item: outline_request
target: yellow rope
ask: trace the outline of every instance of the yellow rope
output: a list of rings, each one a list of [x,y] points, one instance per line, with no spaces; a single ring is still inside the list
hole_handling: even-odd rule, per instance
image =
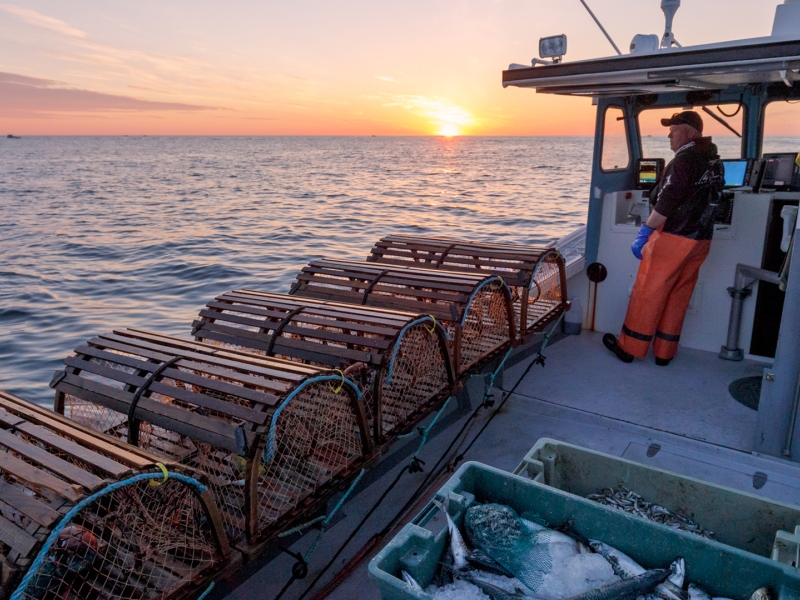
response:
[[[160,469],[163,475],[163,480],[160,481],[156,480],[150,480],[149,485],[153,487],[157,487],[161,485],[167,481],[169,477],[169,473],[165,465],[161,463],[156,463],[156,467]]]
[[[334,388],[330,383],[328,384],[329,388],[334,392],[332,393],[338,394],[343,388],[345,384],[345,376],[343,371],[339,369],[335,369],[335,372],[339,373],[341,375],[342,379],[341,383],[338,388]]]
[[[426,326],[424,326],[428,333],[433,334],[435,333],[436,329],[436,325],[437,323],[435,317],[431,315],[429,315],[430,319],[432,319],[433,323],[432,327],[430,329]]]

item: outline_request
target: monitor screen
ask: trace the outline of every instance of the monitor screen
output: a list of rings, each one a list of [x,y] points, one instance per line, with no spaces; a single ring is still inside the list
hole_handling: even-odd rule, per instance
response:
[[[642,189],[650,189],[655,185],[662,170],[664,163],[663,159],[640,159],[638,163],[637,188]]]
[[[761,186],[763,188],[783,189],[791,186],[796,166],[797,153],[786,153],[784,154],[769,154],[764,156]]]
[[[744,186],[746,178],[749,161],[745,159],[746,160],[723,160],[725,184],[723,185],[727,188],[736,188]]]

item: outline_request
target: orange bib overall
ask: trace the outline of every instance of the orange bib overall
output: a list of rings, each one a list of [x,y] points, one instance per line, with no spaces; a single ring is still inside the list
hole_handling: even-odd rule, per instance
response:
[[[709,253],[711,240],[699,241],[655,230],[643,248],[641,261],[618,344],[624,351],[638,358],[644,358],[652,341],[656,357],[669,360],[675,356],[684,320],[698,276],[700,267]]]

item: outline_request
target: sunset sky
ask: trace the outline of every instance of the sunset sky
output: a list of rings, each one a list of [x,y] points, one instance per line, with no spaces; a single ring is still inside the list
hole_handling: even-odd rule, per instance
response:
[[[501,88],[501,71],[511,63],[528,63],[538,52],[538,38],[566,32],[568,39],[567,61],[611,55],[613,50],[577,0],[371,0],[322,0],[213,2],[205,0],[140,0],[136,2],[28,0],[0,4],[0,133],[36,134],[261,135],[420,135],[450,133],[481,135],[564,135],[592,133],[594,115],[590,100],[546,96],[527,90]],[[684,0],[675,20],[675,35],[683,46],[769,35],[778,0]],[[664,23],[659,0],[587,0],[622,50],[626,49],[635,33],[662,33]]]

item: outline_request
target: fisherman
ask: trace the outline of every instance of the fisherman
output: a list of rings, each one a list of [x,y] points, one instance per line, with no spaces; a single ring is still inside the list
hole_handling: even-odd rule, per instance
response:
[[[619,339],[608,333],[603,338],[603,344],[625,363],[645,357],[652,341],[656,365],[667,366],[676,353],[685,315],[698,277],[699,269],[709,252],[713,230],[713,217],[715,206],[724,183],[723,167],[711,138],[702,136],[703,122],[699,114],[686,110],[660,122],[669,128],[670,146],[676,156],[667,166],[650,195],[652,211],[646,223],[642,225],[632,245],[632,252],[641,262]]]

